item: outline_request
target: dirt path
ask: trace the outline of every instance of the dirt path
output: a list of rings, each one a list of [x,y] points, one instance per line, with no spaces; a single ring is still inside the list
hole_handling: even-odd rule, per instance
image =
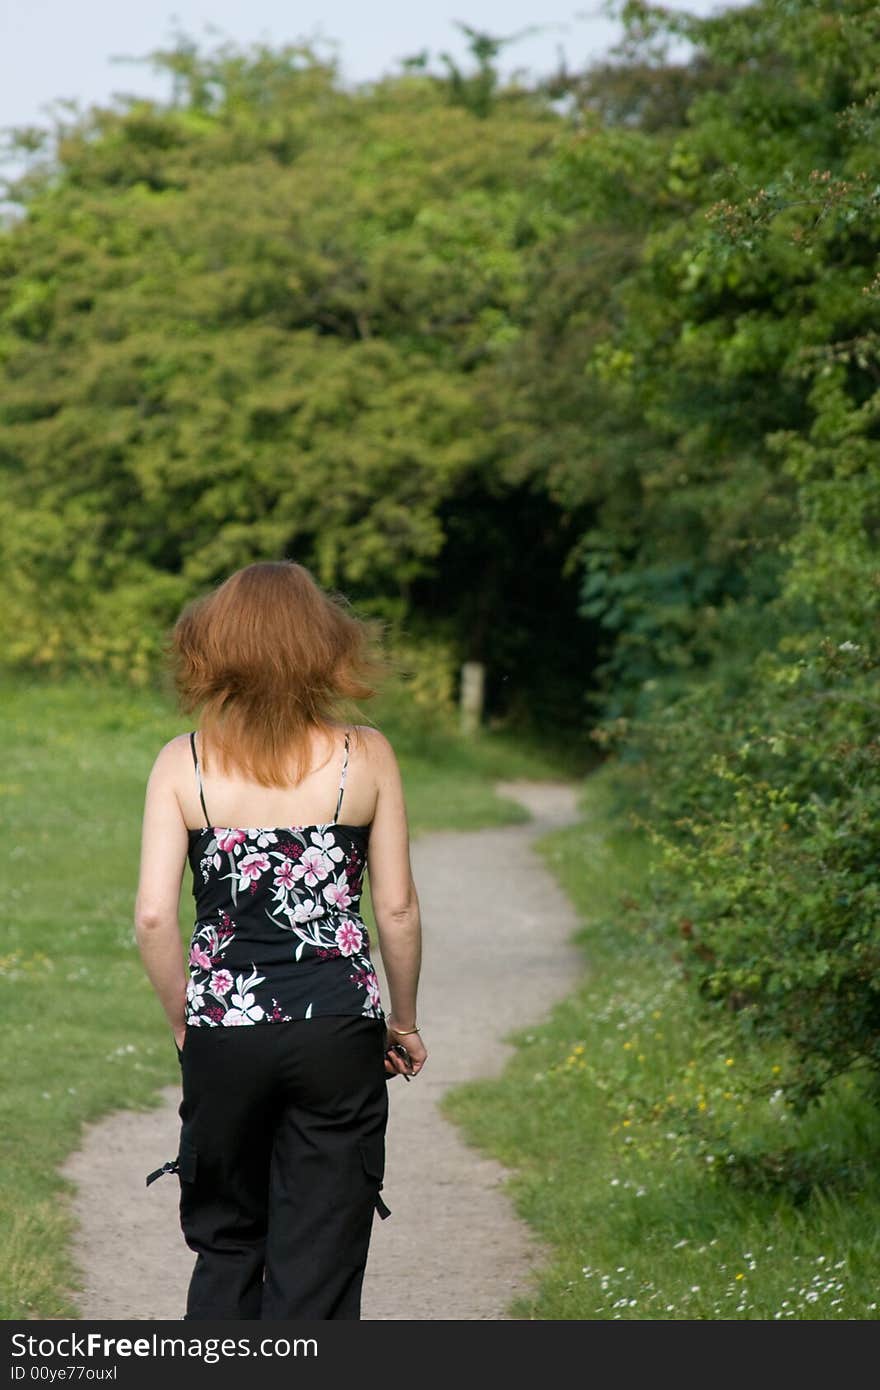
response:
[[[503,1189],[506,1170],[463,1143],[457,1131],[439,1113],[435,1104],[450,1085],[499,1073],[512,1050],[500,1040],[511,1030],[540,1021],[580,974],[583,962],[570,941],[577,916],[529,844],[536,835],[576,819],[576,785],[503,781],[495,790],[526,805],[534,819],[521,825],[464,832],[438,830],[412,840],[412,864],[421,902],[425,940],[420,1012],[431,1056],[422,1076],[413,1083],[392,1082],[384,1196],[394,1215],[376,1223],[364,1288],[364,1319],[502,1320],[511,1298],[529,1288],[530,1270],[542,1262],[542,1250],[512,1209]],[[75,1297],[82,1319],[180,1319],[194,1257],[183,1242],[178,1222],[179,1181],[169,1174],[146,1189],[143,1175],[177,1151],[179,1089],[168,1087],[157,1111],[115,1113],[87,1129],[83,1144],[61,1171],[78,1186],[73,1208],[79,1230],[73,1249],[83,1288]]]

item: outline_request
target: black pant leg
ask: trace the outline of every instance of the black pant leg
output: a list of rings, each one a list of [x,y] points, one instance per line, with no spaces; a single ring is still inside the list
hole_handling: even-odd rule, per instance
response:
[[[282,1070],[282,1107],[276,1125],[270,1175],[266,1271],[261,1317],[265,1319],[359,1319],[363,1280],[377,1199],[384,1171],[384,1145],[389,1103],[384,1068],[384,1022],[372,1018],[325,1017],[283,1025],[291,1039]]]
[[[189,1028],[181,1057],[183,1090],[179,1160],[181,1225],[187,1245],[198,1254],[187,1295],[186,1319],[258,1319],[260,1314],[265,1253],[268,1190],[273,1121],[274,1057],[278,1052],[276,1034],[284,1025],[253,1025],[235,1029]]]

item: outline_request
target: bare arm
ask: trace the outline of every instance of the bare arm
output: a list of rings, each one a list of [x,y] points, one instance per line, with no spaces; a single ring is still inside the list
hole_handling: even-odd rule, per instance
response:
[[[401,775],[393,749],[384,735],[371,730],[370,747],[377,784],[377,801],[368,844],[368,867],[371,898],[390,998],[389,1031],[402,1031],[401,1041],[411,1054],[414,1072],[420,1070],[427,1055],[419,1035],[410,1033],[417,1023],[417,993],[421,962],[421,923],[419,902],[410,862],[408,826]]]
[[[135,910],[135,935],[145,970],[167,1016],[178,1046],[182,1046],[184,1035],[184,1007],[188,977],[179,925],[179,900],[188,844],[188,833],[173,786],[173,774],[177,761],[177,750],[173,741],[160,750],[147,783],[142,831],[140,871]]]

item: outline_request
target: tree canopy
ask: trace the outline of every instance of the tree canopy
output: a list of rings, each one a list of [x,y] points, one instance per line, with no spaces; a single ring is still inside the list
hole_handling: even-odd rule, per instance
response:
[[[0,246],[0,313],[6,389],[3,400],[5,651],[13,663],[107,665],[146,680],[155,664],[162,632],[184,599],[253,558],[295,555],[327,585],[343,588],[366,610],[419,627],[413,584],[442,577],[482,618],[443,605],[452,651],[503,663],[497,579],[507,540],[487,532],[475,572],[464,575],[441,553],[462,517],[513,491],[498,449],[489,379],[514,337],[526,295],[528,254],[544,228],[539,186],[561,122],[541,96],[515,89],[497,94],[493,119],[471,109],[458,87],[416,72],[350,92],[316,53],[304,48],[200,53],[185,45],[156,59],[175,74],[175,99],[94,111],[61,127],[53,157],[18,187],[27,215],[7,230]],[[528,557],[561,593],[566,582],[554,575],[573,540],[549,527],[519,527]],[[565,603],[574,616],[577,584],[569,578]],[[574,643],[582,655],[590,650],[588,629]],[[511,512],[529,510],[524,491]]]

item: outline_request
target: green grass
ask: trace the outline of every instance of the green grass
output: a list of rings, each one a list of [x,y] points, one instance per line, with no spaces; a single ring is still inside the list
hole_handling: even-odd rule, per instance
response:
[[[618,828],[607,777],[600,772],[585,784],[582,823],[544,837],[537,847],[577,907],[584,924],[579,936],[590,968],[574,994],[555,1009],[547,1023],[513,1036],[518,1050],[501,1078],[455,1088],[443,1105],[471,1142],[500,1159],[511,1170],[510,1191],[519,1213],[531,1223],[553,1253],[530,1294],[512,1307],[514,1317],[537,1319],[874,1319],[880,1299],[880,1131],[876,1109],[853,1080],[843,1079],[821,1108],[798,1121],[774,1094],[775,1058],[732,1050],[728,1028],[712,1022],[690,999],[667,943],[653,936],[647,894],[648,850],[637,833]],[[756,1100],[746,1078],[765,1084],[764,1097]]]
[[[58,1167],[78,1144],[83,1124],[117,1108],[148,1109],[157,1103],[158,1089],[178,1079],[178,1064],[160,1008],[143,971],[134,941],[132,918],[138,868],[140,825],[146,778],[160,745],[189,726],[162,695],[72,679],[54,682],[7,678],[0,684],[3,772],[0,778],[5,866],[0,919],[0,1059],[4,1081],[0,1108],[0,1243],[0,1319],[77,1317],[68,1292],[77,1286],[70,1256],[69,1186],[58,1175]],[[435,827],[505,824],[525,818],[520,805],[493,797],[493,778],[562,775],[559,756],[495,733],[467,740],[391,703],[368,710],[394,743],[401,764],[413,835]],[[187,935],[191,924],[190,875],[184,874],[180,929]]]

